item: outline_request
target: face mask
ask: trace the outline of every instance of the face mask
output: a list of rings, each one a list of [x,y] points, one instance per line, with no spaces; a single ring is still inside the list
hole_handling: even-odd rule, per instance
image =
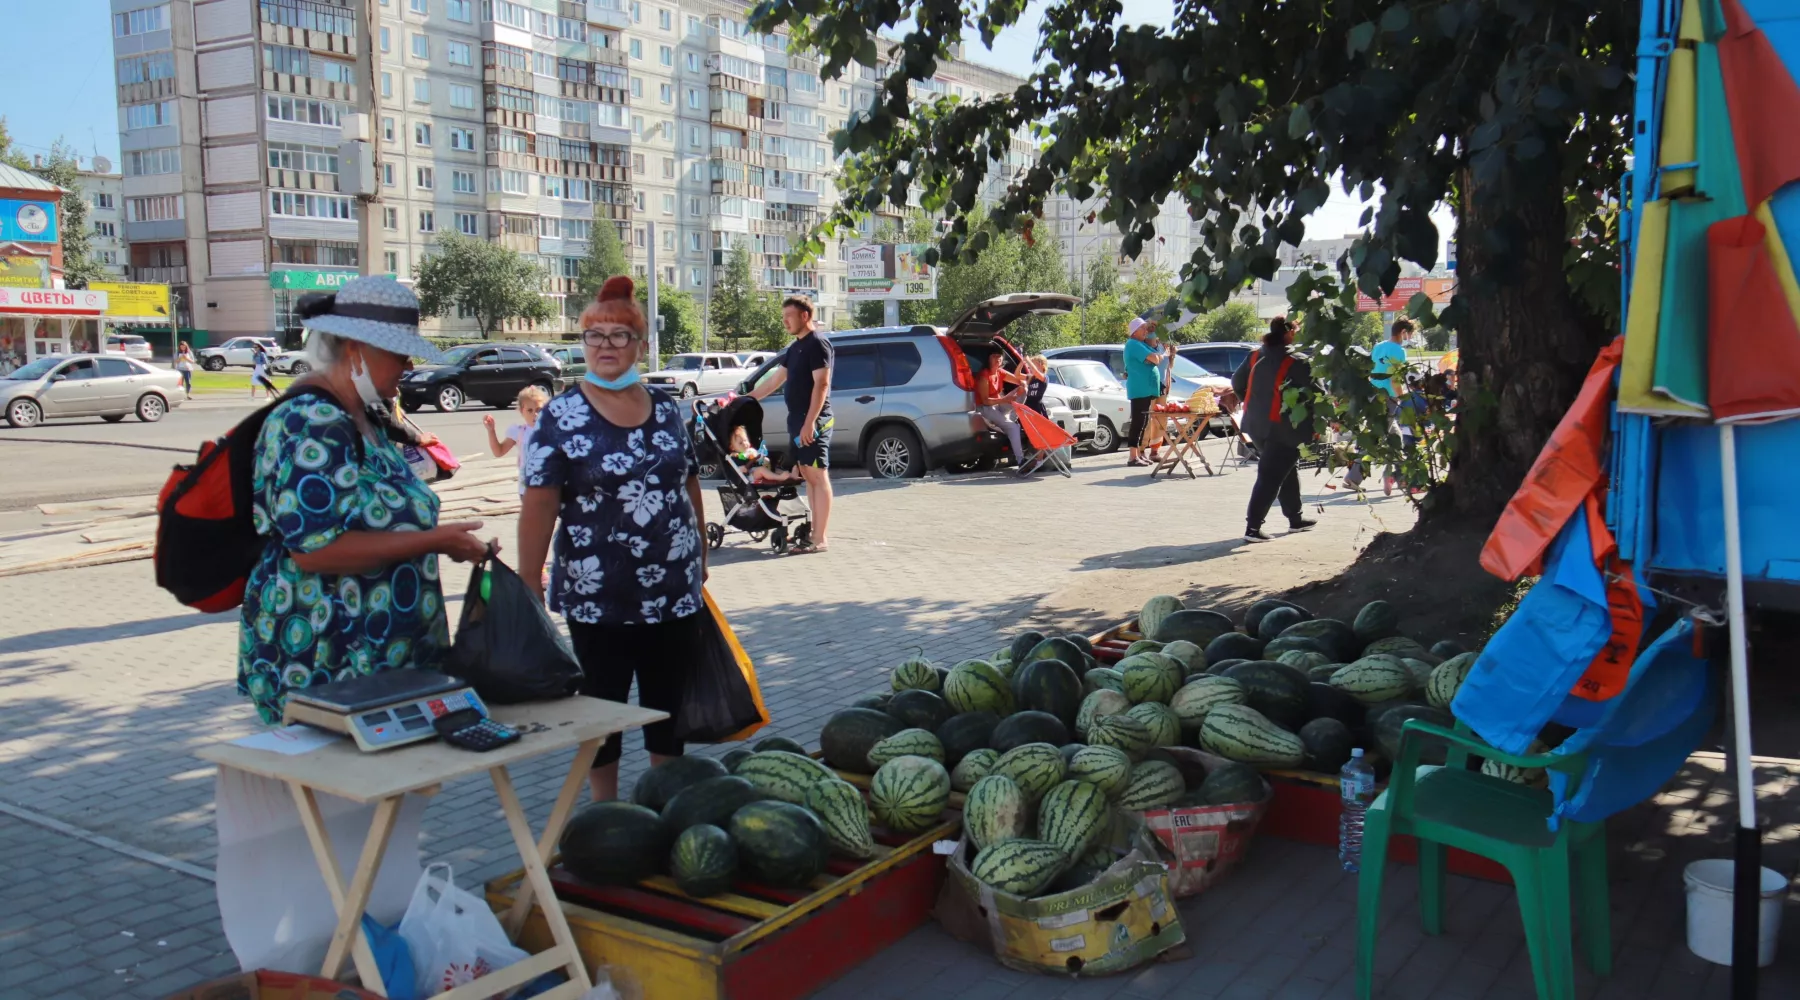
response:
[[[385,407],[385,402],[368,373],[365,360],[359,356],[351,364],[351,379],[360,399],[366,408]]]
[[[640,379],[640,373],[634,364],[616,379],[605,379],[590,370],[584,376],[586,381],[600,388],[611,391],[623,390],[639,383]]]

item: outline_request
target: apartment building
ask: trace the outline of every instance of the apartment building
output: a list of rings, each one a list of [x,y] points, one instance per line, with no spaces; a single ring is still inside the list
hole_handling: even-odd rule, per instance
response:
[[[1063,195],[1046,200],[1045,220],[1060,245],[1065,266],[1073,281],[1080,282],[1096,260],[1112,260],[1122,278],[1128,278],[1141,266],[1155,264],[1177,274],[1203,239],[1200,220],[1189,218],[1186,201],[1175,195],[1165,200],[1154,220],[1156,236],[1144,244],[1136,258],[1121,257],[1122,235],[1115,224],[1101,221],[1097,216],[1103,202],[1097,198],[1081,202]]]
[[[174,284],[182,323],[223,335],[287,328],[299,292],[333,287],[363,269],[408,277],[442,232],[493,240],[540,260],[550,297],[568,297],[595,225],[615,225],[641,275],[655,239],[659,281],[706,299],[721,278],[730,248],[747,244],[764,288],[814,295],[828,324],[845,302],[844,247],[830,246],[815,266],[789,271],[784,255],[834,201],[830,134],[872,101],[885,67],[861,67],[838,83],[820,81],[817,60],[787,52],[786,36],[749,32],[743,4],[703,0],[310,0],[111,0],[118,79],[128,277]],[[1018,86],[1018,79],[959,59],[921,87],[921,95],[985,96]],[[374,197],[356,197],[338,147],[354,114],[374,147]],[[449,317],[427,325],[446,333],[474,332],[473,318]],[[1028,163],[1028,143],[1007,155]]]
[[[104,280],[117,281],[126,279],[128,259],[122,224],[124,213],[122,175],[112,171],[112,163],[104,157],[94,157],[91,169],[79,171],[76,185],[88,206],[88,215],[90,256],[101,265],[105,273]]]

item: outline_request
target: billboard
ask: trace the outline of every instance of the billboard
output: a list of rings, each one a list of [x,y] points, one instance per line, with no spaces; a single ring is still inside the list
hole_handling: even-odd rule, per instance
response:
[[[852,301],[884,300],[889,299],[911,300],[934,299],[936,294],[934,269],[925,263],[924,255],[931,245],[926,243],[867,243],[854,246],[848,251],[848,298]]]
[[[1428,295],[1435,306],[1447,305],[1453,296],[1455,285],[1454,279],[1410,277],[1398,279],[1394,290],[1379,302],[1358,291],[1356,309],[1360,312],[1383,312],[1404,313],[1413,295],[1423,292]]]
[[[0,257],[0,287],[35,288],[46,288],[50,286],[48,263],[48,257],[26,256]]]
[[[90,282],[89,289],[106,292],[109,299],[106,316],[111,319],[128,322],[169,322],[170,294],[169,285],[154,283]]]
[[[55,243],[59,241],[57,222],[58,204],[54,201],[0,199],[0,240],[20,242]]]

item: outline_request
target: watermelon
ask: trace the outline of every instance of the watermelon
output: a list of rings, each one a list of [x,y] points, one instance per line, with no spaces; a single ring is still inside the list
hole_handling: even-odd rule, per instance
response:
[[[1052,882],[1072,861],[1066,854],[1053,845],[1039,841],[1014,839],[992,845],[978,852],[970,864],[969,872],[974,878],[998,891],[1025,897],[1034,896]]]
[[[1310,682],[1304,673],[1288,665],[1271,661],[1252,661],[1229,668],[1224,676],[1239,682],[1244,687],[1244,703],[1289,731],[1297,729],[1306,720],[1307,686]]]
[[[1201,647],[1194,643],[1184,640],[1176,640],[1163,647],[1159,652],[1177,662],[1184,676],[1205,671],[1208,661]]]
[[[1124,714],[1143,723],[1150,734],[1152,745],[1157,747],[1180,746],[1182,728],[1181,723],[1175,712],[1167,705],[1157,702],[1144,702],[1132,707]]]
[[[1370,733],[1382,753],[1389,761],[1398,763],[1402,730],[1406,720],[1419,719],[1448,729],[1454,727],[1455,720],[1448,711],[1423,704],[1402,704],[1389,708],[1374,716],[1370,724]],[[1420,764],[1444,764],[1446,757],[1446,745],[1442,740],[1427,736],[1422,738],[1419,760]]]
[[[889,693],[874,693],[862,696],[852,701],[849,707],[874,709],[884,711],[891,700],[893,694]]]
[[[730,817],[743,805],[765,797],[750,781],[740,777],[728,775],[705,779],[687,787],[672,797],[661,812],[661,817],[670,835],[677,835],[693,826],[705,824],[723,828],[729,824]]]
[[[573,812],[559,840],[562,864],[571,873],[589,882],[610,885],[630,885],[656,874],[666,862],[672,838],[657,813],[645,806],[617,801],[587,803]]]
[[[977,852],[990,845],[1027,836],[1030,806],[1024,793],[1012,779],[1000,774],[990,774],[977,782],[968,792],[963,807],[964,834]]]
[[[1219,704],[1244,704],[1245,694],[1243,685],[1234,678],[1210,675],[1197,676],[1178,690],[1170,702],[1170,707],[1183,729],[1190,731],[1198,730],[1207,711]]]
[[[1223,660],[1241,659],[1246,660],[1257,659],[1261,657],[1264,644],[1262,640],[1252,635],[1234,631],[1221,634],[1204,648],[1204,655],[1207,662],[1215,664]]]
[[[1448,660],[1458,655],[1469,652],[1464,646],[1454,640],[1441,640],[1433,644],[1428,650],[1431,654],[1444,660]]]
[[[1010,681],[1018,669],[1018,662],[1009,656],[998,657],[985,661],[1005,680]],[[946,674],[946,684],[948,679]]]
[[[916,654],[903,662],[892,671],[890,677],[892,690],[896,693],[911,689],[917,689],[935,692],[941,689],[941,678],[932,662]]]
[[[1107,746],[1086,746],[1079,750],[1068,760],[1068,779],[1091,783],[1109,797],[1116,797],[1123,789],[1133,766],[1131,760],[1123,751]]]
[[[1207,673],[1211,675],[1221,675],[1232,666],[1247,662],[1253,662],[1252,660],[1231,658],[1222,660],[1210,661]]]
[[[1107,829],[1110,817],[1107,795],[1093,784],[1077,780],[1066,780],[1053,787],[1039,802],[1037,832],[1039,840],[1052,844],[1071,858],[1082,856]]]
[[[695,756],[682,756],[672,758],[652,767],[639,777],[633,790],[631,802],[659,813],[671,797],[686,787],[708,778],[724,776],[727,772],[724,763],[714,758]]]
[[[1022,711],[1005,718],[997,725],[990,739],[990,746],[1003,754],[1019,746],[1034,743],[1047,743],[1053,746],[1059,746],[1069,741],[1069,728],[1056,716],[1040,711]]]
[[[1084,656],[1093,656],[1093,642],[1086,636],[1080,633],[1064,633],[1063,638],[1073,644],[1083,652]]]
[[[1277,655],[1276,662],[1291,666],[1309,674],[1313,668],[1331,662],[1324,654],[1308,650],[1288,650]]]
[[[1005,776],[1017,784],[1029,802],[1035,803],[1051,788],[1066,778],[1067,766],[1058,748],[1047,743],[1029,743],[1003,753],[995,765],[992,773]]]
[[[668,861],[669,870],[681,892],[694,897],[705,897],[719,894],[729,889],[738,870],[738,855],[736,846],[727,832],[717,825],[699,824],[688,828],[676,837]]]
[[[1307,669],[1306,673],[1310,681],[1321,683],[1326,683],[1335,672],[1347,664],[1336,662],[1329,662],[1315,665]]]
[[[1436,665],[1420,660],[1411,658],[1403,658],[1401,661],[1413,678],[1413,690],[1417,692],[1424,692],[1428,687]]]
[[[1407,696],[1413,686],[1413,676],[1403,665],[1388,657],[1364,657],[1342,668],[1331,676],[1329,684],[1349,694],[1366,706]]]
[[[1172,677],[1167,664],[1175,662],[1158,654],[1142,654],[1120,660],[1118,668],[1121,674],[1125,695],[1134,703],[1150,701],[1166,703],[1180,685],[1181,678],[1178,673]]]
[[[1287,627],[1277,637],[1297,637],[1314,639],[1326,647],[1327,654],[1332,658],[1354,659],[1363,645],[1357,638],[1351,626],[1335,619],[1326,618],[1304,619]]]
[[[944,684],[944,698],[955,712],[989,711],[1001,716],[1009,715],[1013,710],[1013,701],[1010,684],[992,665],[980,660],[970,660],[959,664],[951,670]]]
[[[813,785],[829,780],[840,780],[829,768],[808,757],[783,751],[772,751],[755,754],[741,764],[735,775],[745,779],[769,796],[796,805],[804,803],[806,794]]]
[[[1427,702],[1435,707],[1448,709],[1478,659],[1478,655],[1473,653],[1459,653],[1434,668],[1425,687]]]
[[[1368,644],[1363,651],[1363,656],[1378,655],[1389,655],[1399,658],[1409,658],[1418,659],[1435,666],[1438,660],[1417,641],[1405,636],[1391,636]]]
[[[872,774],[875,768],[867,759],[867,753],[876,743],[901,731],[905,726],[897,719],[885,712],[867,708],[849,708],[834,714],[820,731],[819,740],[823,758],[831,767],[862,774]]]
[[[1084,857],[1073,864],[1052,880],[1048,887],[1048,895],[1068,892],[1083,888],[1098,880],[1105,872],[1109,865],[1096,864],[1089,861]]]
[[[870,800],[877,819],[893,831],[904,834],[916,834],[934,827],[947,804],[951,789],[949,775],[940,762],[924,757],[907,756],[890,761],[877,770],[870,783]]]
[[[944,760],[944,747],[933,733],[923,729],[907,729],[877,743],[868,753],[869,762],[877,768],[896,758],[904,756],[922,756],[935,760],[942,764]]]
[[[1397,634],[1399,627],[1398,612],[1387,602],[1382,600],[1376,600],[1370,602],[1360,609],[1354,619],[1352,625],[1355,637],[1364,645]]]
[[[1548,773],[1545,768],[1527,767],[1520,767],[1483,757],[1479,773],[1514,783],[1534,787],[1545,787],[1548,782]],[[1525,756],[1535,756],[1548,754],[1550,750],[1548,745],[1534,738],[1526,752]]]
[[[1090,745],[1113,747],[1122,751],[1134,761],[1141,760],[1153,745],[1153,735],[1143,722],[1126,714],[1115,714],[1097,719],[1091,724],[1087,737]]]
[[[868,807],[859,788],[842,780],[815,785],[808,791],[806,805],[819,819],[831,848],[849,857],[866,860],[875,856],[875,847],[870,828]]]
[[[1067,639],[1059,636],[1047,638],[1034,647],[1023,660],[1016,661],[1021,670],[1030,663],[1043,660],[1058,660],[1067,665],[1078,674],[1086,672],[1086,659],[1082,648]]]
[[[1123,655],[1128,658],[1142,652],[1153,652],[1160,651],[1165,644],[1144,638],[1131,643],[1126,649]]]
[[[1244,631],[1253,636],[1258,633],[1262,618],[1271,610],[1280,607],[1287,607],[1301,612],[1303,617],[1310,618],[1310,612],[1298,604],[1278,599],[1266,599],[1258,601],[1251,605],[1247,612],[1244,623]]]
[[[887,713],[902,723],[904,728],[916,728],[934,731],[956,713],[942,697],[935,693],[920,689],[902,690],[895,694],[886,709]]]
[[[1199,731],[1199,741],[1202,748],[1231,760],[1265,767],[1290,768],[1298,766],[1304,760],[1304,745],[1296,735],[1281,728],[1261,713],[1246,705],[1222,705],[1208,712]]]
[[[732,817],[728,830],[738,849],[740,870],[751,880],[776,888],[802,888],[823,873],[828,860],[829,842],[821,822],[814,813],[797,804],[777,801],[759,801],[742,806]]]
[[[984,748],[970,752],[956,765],[951,774],[953,791],[967,792],[981,778],[991,773],[1000,756],[999,752],[989,748]]]
[[[943,748],[945,765],[953,767],[972,751],[987,747],[1000,720],[995,713],[982,711],[958,714],[945,721],[936,731],[936,735]]]
[[[1262,618],[1256,634],[1266,642],[1275,639],[1291,626],[1306,620],[1305,614],[1293,608],[1279,607],[1269,611]]]
[[[1326,717],[1312,720],[1302,726],[1298,734],[1305,749],[1304,768],[1329,774],[1338,772],[1350,758],[1355,745],[1355,738],[1347,725],[1336,719]]]
[[[803,755],[807,755],[806,747],[793,740],[778,736],[770,736],[759,741],[751,746],[752,752],[759,753],[776,750]]]
[[[1044,633],[1033,630],[1029,630],[1020,634],[1014,638],[1008,647],[1009,658],[1014,664],[1022,663],[1033,649],[1047,637]]]
[[[1169,805],[1185,793],[1185,785],[1179,769],[1172,765],[1161,761],[1146,761],[1133,768],[1125,789],[1120,795],[1119,804],[1122,809],[1137,810],[1154,809]]]
[[[1334,718],[1354,730],[1362,726],[1366,713],[1364,706],[1351,695],[1325,682],[1314,681],[1308,685],[1308,698],[1307,715],[1309,719]]]
[[[1091,653],[1083,653],[1084,664],[1076,670],[1078,673],[1085,677],[1086,673],[1092,670],[1100,667],[1100,663],[1096,657]]]
[[[1089,671],[1083,678],[1084,692],[1090,693],[1096,690],[1106,689],[1122,693],[1124,689],[1122,676],[1116,668],[1102,667]]]
[[[1268,785],[1254,767],[1236,762],[1227,762],[1216,767],[1209,769],[1197,792],[1202,805],[1224,805],[1262,801],[1269,793]]]
[[[753,755],[753,751],[745,747],[738,747],[728,751],[719,758],[723,766],[725,766],[728,772],[734,773],[741,763]],[[886,713],[880,713],[885,717]]]
[[[1083,696],[1082,683],[1075,670],[1064,662],[1054,659],[1038,659],[1025,664],[1013,679],[1015,704],[1022,710],[1045,712],[1061,720],[1066,727],[1072,727]]]
[[[1169,595],[1159,595],[1151,598],[1144,604],[1137,617],[1138,630],[1141,635],[1154,639],[1162,623],[1171,615],[1182,610],[1184,606],[1179,598]]]
[[[1299,635],[1283,635],[1271,640],[1264,645],[1262,657],[1268,660],[1276,660],[1281,654],[1292,651],[1302,651],[1318,653],[1330,659],[1336,658],[1323,641],[1315,637]]]
[[[1078,736],[1085,738],[1095,720],[1110,715],[1121,714],[1131,707],[1130,701],[1124,694],[1111,690],[1104,689],[1090,693],[1084,699],[1077,713],[1075,724],[1075,731]]]
[[[1156,632],[1147,636],[1166,643],[1184,639],[1204,648],[1220,635],[1234,630],[1235,626],[1226,616],[1214,611],[1189,609],[1174,612],[1162,620]]]

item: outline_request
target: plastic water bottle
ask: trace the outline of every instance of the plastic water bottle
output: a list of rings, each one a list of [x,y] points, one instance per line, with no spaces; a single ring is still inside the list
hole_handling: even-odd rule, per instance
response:
[[[1344,765],[1339,775],[1342,804],[1340,827],[1339,857],[1344,871],[1359,872],[1365,814],[1375,795],[1376,776],[1364,757],[1364,751],[1359,747],[1352,751],[1351,760]]]

